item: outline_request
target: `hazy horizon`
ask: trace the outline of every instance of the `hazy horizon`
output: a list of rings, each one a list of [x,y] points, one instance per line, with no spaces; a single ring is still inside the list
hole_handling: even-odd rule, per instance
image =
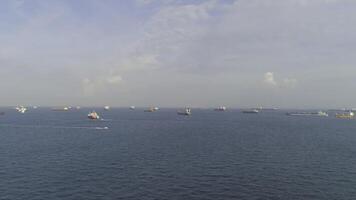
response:
[[[355,44],[356,1],[348,0],[187,0],[108,0],[104,1],[92,0],[63,1],[21,0],[2,0],[0,4],[0,65],[1,91],[0,106],[23,105],[56,106],[65,105],[126,107],[132,105],[139,107],[155,106],[164,107],[201,107],[210,108],[224,105],[231,108],[275,107],[280,108],[356,108],[356,95],[353,91],[356,85],[356,69]]]
[[[137,106],[131,105],[130,106],[126,105],[121,106],[99,105],[88,105],[84,106],[78,105],[7,105],[5,106],[0,106],[0,108],[6,109],[10,109],[15,108],[21,106],[28,108],[31,110],[42,109],[40,108],[49,109],[61,109],[67,107],[71,110],[84,109],[104,109],[105,106],[109,106],[110,109],[130,109],[131,106],[134,106],[134,110],[140,110],[154,107],[158,107],[160,109],[177,109],[190,108],[192,109],[213,110],[224,105],[216,106],[200,106],[202,107],[194,106],[171,106],[149,105],[143,105]],[[356,108],[350,107],[293,107],[271,107],[251,106],[229,107],[225,106],[227,110],[242,110],[261,109],[264,111],[268,111],[272,112],[276,111],[293,110],[304,110],[325,111],[356,111]],[[273,108],[275,110],[269,110]]]

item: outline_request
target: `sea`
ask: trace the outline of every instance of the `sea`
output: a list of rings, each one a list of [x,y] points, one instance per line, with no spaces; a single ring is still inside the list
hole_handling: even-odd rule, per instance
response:
[[[211,109],[192,109],[192,116],[177,115],[176,109],[161,109],[156,112],[144,112],[143,108],[132,109],[118,108],[105,111],[101,108],[84,108],[65,112],[53,111],[49,108],[30,109],[24,114],[17,113],[13,108],[0,108],[5,114],[0,116],[0,200],[63,200],[112,200],[116,199],[161,200],[223,200],[228,199],[275,200],[330,200],[347,200],[356,199],[356,120],[338,119],[334,117],[302,116],[286,116],[286,110],[263,111],[258,114],[244,114],[238,109],[232,109],[225,112],[218,112]],[[87,113],[95,109],[103,120],[88,120]]]

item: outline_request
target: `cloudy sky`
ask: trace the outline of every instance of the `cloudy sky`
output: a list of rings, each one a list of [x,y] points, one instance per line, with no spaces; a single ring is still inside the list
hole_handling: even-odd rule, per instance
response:
[[[74,0],[0,0],[0,105],[101,105],[124,106],[196,106],[203,107],[225,105],[231,107],[252,107],[256,106],[301,108],[320,107],[356,107],[356,1],[352,0]]]

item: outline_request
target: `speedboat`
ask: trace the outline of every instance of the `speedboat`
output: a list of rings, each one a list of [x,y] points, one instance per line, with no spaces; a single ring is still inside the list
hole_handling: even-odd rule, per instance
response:
[[[94,110],[92,113],[91,111],[88,115],[88,118],[94,120],[100,119],[100,117]]]
[[[108,106],[104,106],[104,110],[108,111],[109,109],[110,111],[110,107]]]
[[[135,109],[135,106],[129,106],[131,107],[128,109],[133,110]]]

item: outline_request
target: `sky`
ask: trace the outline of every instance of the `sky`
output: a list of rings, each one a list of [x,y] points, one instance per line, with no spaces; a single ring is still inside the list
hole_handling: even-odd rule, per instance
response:
[[[223,105],[229,107],[254,107],[258,106],[286,108],[349,108],[356,107],[356,1],[352,0],[74,0],[0,0],[0,105],[29,105],[52,106],[64,105],[97,106],[108,105],[113,106],[212,107]]]

